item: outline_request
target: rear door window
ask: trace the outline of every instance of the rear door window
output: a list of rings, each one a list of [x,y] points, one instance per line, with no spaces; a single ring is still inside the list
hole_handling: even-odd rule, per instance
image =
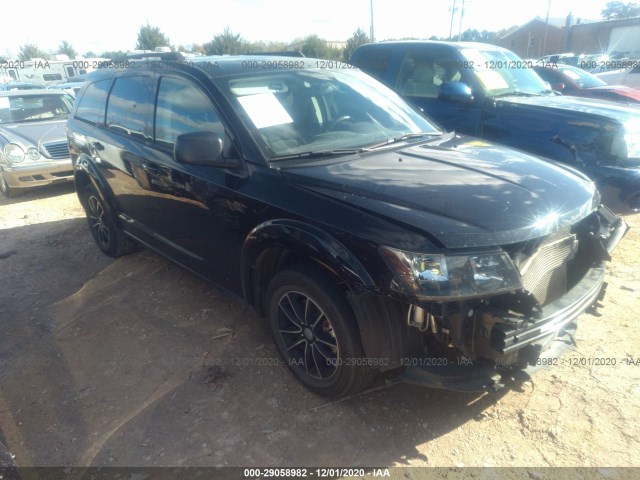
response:
[[[154,78],[150,76],[127,76],[116,78],[110,93],[107,106],[106,118],[107,126],[112,130],[139,138],[152,139],[152,127],[151,122],[153,95],[155,88]]]

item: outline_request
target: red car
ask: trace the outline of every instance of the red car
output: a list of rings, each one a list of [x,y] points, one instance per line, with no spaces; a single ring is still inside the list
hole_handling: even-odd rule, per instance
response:
[[[533,69],[541,78],[549,83],[553,89],[566,95],[596,98],[618,102],[640,104],[640,90],[622,85],[609,85],[595,76],[579,68],[562,64],[552,64],[554,65],[534,66]]]

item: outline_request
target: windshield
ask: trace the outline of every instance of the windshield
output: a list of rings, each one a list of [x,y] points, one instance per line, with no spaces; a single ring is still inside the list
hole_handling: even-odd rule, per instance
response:
[[[561,73],[565,75],[574,81],[582,88],[589,88],[605,86],[607,85],[606,83],[593,75],[585,71],[578,68],[574,68],[561,65],[558,65],[558,69]]]
[[[512,52],[503,50],[462,49],[461,53],[473,66],[472,71],[485,92],[487,96],[498,96],[521,93],[525,94],[538,95],[551,93],[545,82],[530,68],[531,64],[521,59]]]
[[[0,97],[0,124],[9,123],[17,123],[66,118],[69,114],[73,104],[68,100],[67,95],[30,95],[26,94],[22,96],[10,96]]]
[[[397,141],[403,136],[420,133],[437,134],[440,130],[391,90],[367,75],[357,70],[306,70],[297,70],[249,73],[225,78],[220,87],[236,106],[237,111],[255,135],[268,158],[327,152],[342,153]]]

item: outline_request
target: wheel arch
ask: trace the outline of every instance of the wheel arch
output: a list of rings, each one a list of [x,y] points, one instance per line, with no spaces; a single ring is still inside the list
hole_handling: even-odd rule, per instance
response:
[[[314,226],[299,221],[287,219],[268,220],[257,226],[247,235],[241,251],[241,270],[242,286],[245,299],[262,316],[265,312],[264,297],[269,280],[276,272],[293,263],[308,262],[313,264],[330,276],[347,290],[371,289],[375,287],[374,281],[357,257],[332,235]]]
[[[111,190],[104,178],[100,174],[97,168],[90,157],[83,153],[78,158],[74,167],[74,181],[77,194],[80,202],[84,205],[84,199],[82,194],[87,184],[93,184],[102,199],[109,209],[112,216],[116,218],[115,212],[117,211],[113,202],[113,195],[110,195]]]

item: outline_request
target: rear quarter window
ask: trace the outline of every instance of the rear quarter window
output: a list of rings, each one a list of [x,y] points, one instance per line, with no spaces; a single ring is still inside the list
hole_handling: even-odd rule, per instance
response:
[[[387,71],[390,61],[392,55],[392,51],[384,50],[365,50],[356,62],[356,66],[371,75],[379,79],[382,79]]]
[[[95,124],[103,122],[107,95],[111,83],[110,79],[95,82],[87,86],[82,96],[79,100],[76,112],[75,117]]]

